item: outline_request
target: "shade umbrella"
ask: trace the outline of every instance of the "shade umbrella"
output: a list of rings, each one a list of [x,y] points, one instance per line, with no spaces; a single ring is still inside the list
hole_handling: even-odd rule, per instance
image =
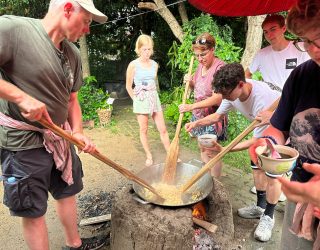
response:
[[[204,12],[219,16],[251,16],[274,13],[282,11],[287,11],[297,0],[190,0],[188,2],[198,9]]]

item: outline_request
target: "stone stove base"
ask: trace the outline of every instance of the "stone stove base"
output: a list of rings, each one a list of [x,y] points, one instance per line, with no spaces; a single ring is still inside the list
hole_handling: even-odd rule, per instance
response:
[[[112,250],[143,250],[170,249],[175,250],[192,249],[194,245],[194,235],[196,226],[192,223],[192,206],[180,207],[164,207],[151,204],[143,205],[132,199],[132,187],[128,186],[116,193],[112,210],[111,229],[111,241],[110,245]],[[229,202],[227,194],[223,186],[219,181],[215,180],[212,191],[204,201],[208,204],[207,208],[207,221],[217,225],[218,228],[215,234],[211,235],[215,242],[224,249],[228,249],[227,247],[234,236],[234,228],[231,203]]]

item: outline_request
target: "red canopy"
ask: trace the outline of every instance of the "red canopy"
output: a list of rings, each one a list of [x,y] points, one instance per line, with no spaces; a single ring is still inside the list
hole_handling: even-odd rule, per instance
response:
[[[250,16],[275,13],[282,11],[287,11],[297,0],[189,0],[190,4],[204,12],[220,16]]]

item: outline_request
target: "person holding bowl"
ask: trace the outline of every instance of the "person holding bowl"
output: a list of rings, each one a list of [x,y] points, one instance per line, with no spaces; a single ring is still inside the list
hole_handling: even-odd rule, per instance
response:
[[[286,205],[282,230],[281,249],[291,250],[292,249],[320,249],[319,220],[314,219],[312,213],[311,205],[319,206],[319,193],[315,194],[319,184],[320,142],[320,132],[319,128],[320,114],[320,28],[320,0],[298,0],[296,4],[290,9],[287,19],[287,26],[290,31],[300,38],[294,42],[296,48],[307,53],[312,59],[298,66],[290,75],[285,84],[282,92],[282,96],[277,109],[270,120],[271,125],[264,131],[263,135],[271,137],[279,144],[284,145],[289,137],[292,148],[298,149],[299,155],[291,179],[291,183],[281,178],[279,179],[283,186],[282,189],[289,200]],[[251,158],[255,163],[257,160],[257,156],[255,152],[256,146],[265,145],[265,139],[259,139],[250,149],[250,154]],[[316,206],[316,215],[319,215],[319,210]]]

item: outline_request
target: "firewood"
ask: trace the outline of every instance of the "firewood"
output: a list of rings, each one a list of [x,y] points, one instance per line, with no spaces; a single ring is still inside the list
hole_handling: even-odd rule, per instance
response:
[[[215,233],[218,227],[218,226],[209,222],[199,219],[195,217],[193,217],[193,221],[196,225],[200,226],[208,231],[212,233]]]
[[[79,224],[79,226],[83,226],[88,225],[95,224],[103,222],[110,221],[111,219],[111,214],[108,214],[104,215],[82,219]]]

